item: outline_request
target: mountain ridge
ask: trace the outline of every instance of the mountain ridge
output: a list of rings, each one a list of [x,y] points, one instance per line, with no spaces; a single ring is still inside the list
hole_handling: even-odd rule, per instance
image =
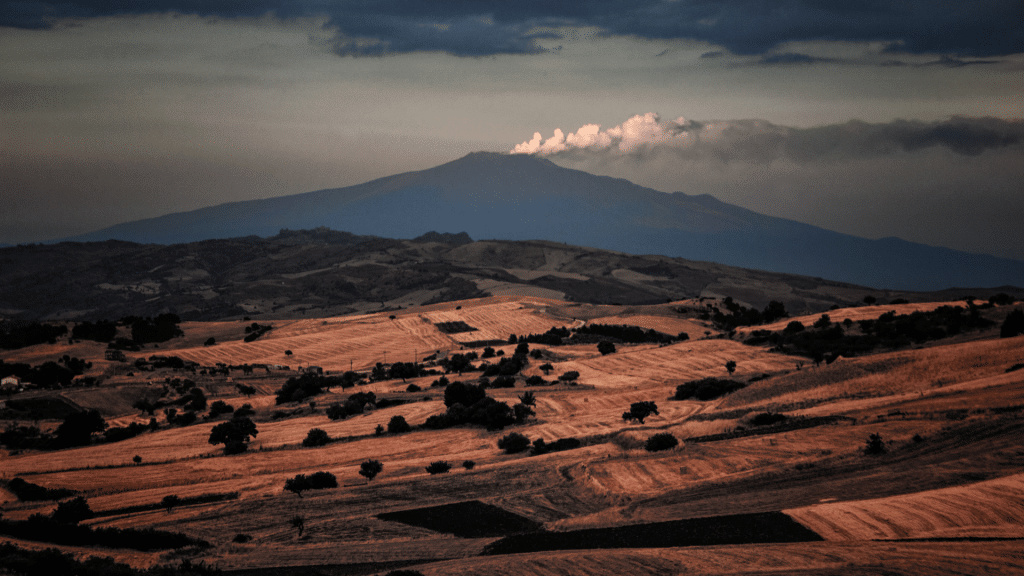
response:
[[[73,241],[96,241],[114,238],[143,243],[171,244],[213,238],[272,235],[283,229],[307,229],[324,226],[357,234],[410,239],[432,230],[463,230],[477,239],[527,240],[543,239],[635,254],[655,254],[779,272],[820,277],[862,285],[905,290],[937,290],[955,286],[1024,285],[1024,262],[898,240],[870,240],[756,212],[721,201],[708,194],[664,193],[615,178],[559,167],[548,159],[478,151],[436,167],[383,177],[358,185],[271,198],[229,203],[132,222],[69,238]]]

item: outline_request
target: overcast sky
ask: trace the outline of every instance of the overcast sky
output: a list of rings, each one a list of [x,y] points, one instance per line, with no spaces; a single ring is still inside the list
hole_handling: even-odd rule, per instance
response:
[[[350,185],[400,172],[428,168],[479,150],[542,154],[560,165],[620,177],[663,191],[703,192],[751,209],[869,238],[888,236],[1024,260],[1024,25],[1024,4],[1018,0],[966,2],[920,1],[814,1],[636,0],[629,2],[204,1],[187,0],[0,2],[0,244],[68,237],[121,222],[222,203]]]

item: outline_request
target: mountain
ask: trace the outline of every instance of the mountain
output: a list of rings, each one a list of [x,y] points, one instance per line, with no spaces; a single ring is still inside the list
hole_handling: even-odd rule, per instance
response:
[[[166,244],[253,235],[267,237],[283,229],[307,229],[323,226],[356,234],[409,239],[434,230],[463,230],[476,239],[545,240],[637,254],[657,254],[772,271],[814,276],[881,288],[915,290],[1008,285],[1024,286],[1024,262],[923,245],[892,238],[869,240],[747,210],[720,201],[708,195],[667,194],[617,179],[559,167],[547,160],[531,156],[479,152],[427,170],[400,174],[353,186],[268,199],[237,202],[123,224],[68,239],[76,241],[120,240]]]

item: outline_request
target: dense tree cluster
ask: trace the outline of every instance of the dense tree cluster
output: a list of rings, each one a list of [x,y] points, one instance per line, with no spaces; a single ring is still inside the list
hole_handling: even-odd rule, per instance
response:
[[[691,381],[685,383],[677,386],[674,399],[679,400],[695,399],[701,401],[708,401],[722,396],[743,388],[747,385],[736,381],[709,377],[703,379]]]
[[[181,321],[177,315],[172,313],[165,313],[152,318],[127,317],[121,321],[125,324],[130,324],[131,328],[132,339],[136,344],[158,343],[167,341],[184,335],[178,325]]]
[[[286,480],[284,488],[288,491],[295,493],[301,498],[302,491],[322,489],[335,488],[339,485],[336,478],[332,473],[321,471],[309,475],[299,474],[292,478]]]
[[[116,337],[117,331],[117,324],[111,321],[104,320],[100,320],[94,323],[89,321],[82,322],[75,325],[72,330],[72,338],[80,340],[89,340],[106,343],[111,341]]]
[[[723,302],[727,312],[722,311],[715,306],[710,306],[713,313],[710,317],[722,330],[731,330],[741,326],[751,326],[772,323],[780,319],[788,317],[788,314],[783,303],[776,301],[772,301],[761,311],[743,306],[734,301],[732,297],[726,297]]]
[[[42,388],[69,387],[76,374],[75,371],[54,361],[48,361],[35,367],[24,363],[6,363],[0,360],[0,377],[15,376],[24,382],[28,382]]]
[[[932,311],[916,311],[910,314],[897,315],[894,311],[883,313],[876,319],[859,320],[856,324],[861,334],[849,333],[854,323],[835,323],[826,314],[819,318],[809,329],[794,321],[780,332],[757,330],[744,342],[751,345],[772,344],[779,351],[806,356],[818,363],[822,361],[830,362],[841,356],[850,357],[866,354],[880,347],[896,349],[956,335],[966,330],[984,328],[994,324],[980,315],[978,307],[969,301],[966,307],[944,305]]]
[[[72,497],[77,493],[73,490],[62,488],[47,488],[27,481],[19,477],[16,477],[6,482],[7,489],[14,494],[21,501],[53,501],[60,500]]]
[[[327,408],[326,413],[331,420],[339,420],[344,419],[351,415],[361,414],[365,410],[367,405],[375,406],[377,401],[376,396],[373,392],[359,392],[349,396],[344,402],[333,404]]]
[[[246,335],[243,340],[247,343],[254,341],[273,329],[273,325],[261,325],[255,322],[254,321],[251,325],[246,327],[245,330]]]
[[[68,331],[67,326],[36,323],[25,324],[9,323],[0,323],[0,349],[12,350],[43,343],[55,343],[57,338],[64,336]]]
[[[581,441],[576,438],[568,437],[570,438],[562,438],[550,443],[546,443],[543,438],[539,438],[533,441],[533,445],[531,449],[531,455],[541,455],[549,453],[575,449],[581,447]]]

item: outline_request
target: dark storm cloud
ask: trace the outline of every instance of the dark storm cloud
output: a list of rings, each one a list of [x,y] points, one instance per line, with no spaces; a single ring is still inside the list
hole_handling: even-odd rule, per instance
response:
[[[0,1],[0,25],[44,29],[60,19],[171,12],[224,17],[261,16],[269,13],[281,18],[327,16],[327,27],[338,32],[333,46],[340,55],[368,55],[422,51],[441,51],[464,56],[540,52],[539,38],[562,38],[555,33],[536,31],[540,28],[594,27],[604,34],[632,36],[647,39],[689,39],[705,41],[741,55],[763,55],[782,44],[795,41],[875,41],[888,43],[889,52],[951,54],[963,57],[992,57],[1024,52],[1024,3],[1019,0],[993,0],[973,2],[942,0],[871,0],[862,2],[798,0],[772,2],[765,0],[636,0],[632,2],[563,0],[422,2],[409,0],[323,0],[229,1],[173,0],[107,1],[68,0],[62,2]]]

